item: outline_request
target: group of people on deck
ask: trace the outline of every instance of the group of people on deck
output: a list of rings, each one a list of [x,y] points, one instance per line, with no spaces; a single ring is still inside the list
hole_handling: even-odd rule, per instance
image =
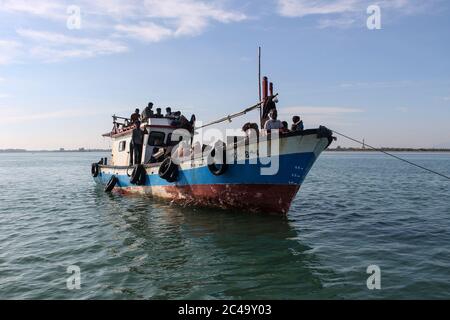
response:
[[[292,122],[291,129],[288,128],[288,122],[278,120],[278,113],[276,107],[269,112],[269,118],[265,123],[264,128],[268,133],[272,130],[279,130],[281,134],[282,133],[287,133],[297,131],[302,131],[304,130],[304,126],[303,122],[299,116],[295,116],[292,118]]]
[[[144,140],[144,135],[148,133],[146,129],[141,130],[141,121],[145,121],[156,118],[163,118],[170,119],[170,125],[176,128],[181,128],[193,133],[195,126],[196,118],[194,114],[189,121],[180,111],[172,112],[171,108],[167,107],[164,116],[161,108],[156,108],[156,112],[153,111],[153,104],[151,101],[141,114],[138,107],[130,117],[129,124],[134,126],[130,148],[130,164],[139,164],[141,160]],[[304,125],[302,119],[298,116],[292,117],[292,124],[290,128],[287,121],[282,121],[278,119],[278,112],[273,97],[267,97],[263,105],[261,122],[265,132],[269,133],[273,130],[277,130],[282,134],[291,132],[304,131]],[[242,129],[246,134],[248,139],[252,133],[259,136],[259,129],[257,123],[246,123]]]
[[[154,103],[150,102],[141,114],[137,107],[135,111],[130,117],[129,124],[130,126],[134,125],[134,128],[132,132],[132,136],[130,148],[130,164],[140,164],[141,160],[144,140],[144,135],[148,133],[146,129],[142,130],[141,127],[141,121],[146,121],[150,119],[161,118],[165,118],[170,120],[170,125],[176,128],[188,130],[192,134],[195,128],[196,116],[192,115],[189,121],[180,111],[172,112],[171,108],[167,106],[165,115],[162,114],[162,108],[156,108],[156,114],[153,110]],[[164,143],[162,141],[154,145],[161,147]]]
[[[136,121],[146,121],[149,119],[162,118],[171,119],[170,125],[178,128],[182,128],[192,132],[194,128],[196,120],[196,116],[192,115],[190,121],[179,111],[172,112],[172,109],[169,107],[166,108],[166,112],[163,116],[161,108],[156,108],[156,114],[153,110],[153,104],[154,103],[150,102],[140,115],[140,110],[137,108],[134,113],[130,117],[130,125],[136,124]]]
[[[282,121],[278,120],[278,113],[275,101],[276,101],[274,96],[269,96],[265,98],[262,108],[263,112],[261,122],[265,126],[263,127],[268,133],[272,130],[278,130],[282,133],[287,133],[291,131],[300,131],[304,130],[303,122],[299,116],[294,116],[292,119],[292,124],[291,129],[288,128],[288,124],[286,121]]]
[[[300,131],[304,131],[304,125],[302,119],[298,116],[294,116],[292,119],[292,124],[289,130],[289,125],[287,121],[282,121],[278,119],[278,113],[275,102],[273,101],[273,97],[268,97],[263,105],[263,113],[261,119],[261,123],[263,124],[263,128],[265,132],[269,133],[273,130],[278,130],[281,134],[286,133]],[[242,129],[246,134],[248,138],[251,133],[259,135],[259,126],[255,123],[246,123]]]
[[[167,118],[175,120],[176,119],[182,116],[180,111],[172,112],[172,109],[169,107],[166,108],[166,114],[162,114],[162,108],[156,108],[156,112],[153,111],[153,107],[154,105],[151,101],[144,109],[142,113],[140,113],[140,109],[136,108],[135,112],[130,116],[130,125],[135,124],[136,121],[145,121],[152,118]]]

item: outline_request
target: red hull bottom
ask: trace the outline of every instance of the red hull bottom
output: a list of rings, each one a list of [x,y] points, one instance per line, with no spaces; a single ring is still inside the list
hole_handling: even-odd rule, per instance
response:
[[[301,187],[297,185],[255,185],[251,184],[247,185],[218,185],[197,185],[175,186],[155,186],[142,188],[139,192],[144,192],[155,197],[166,199],[183,206],[189,206],[212,207],[226,209],[235,209],[253,212],[263,212],[281,214],[286,214],[289,210],[292,201]],[[139,191],[134,187],[122,190],[132,192]]]

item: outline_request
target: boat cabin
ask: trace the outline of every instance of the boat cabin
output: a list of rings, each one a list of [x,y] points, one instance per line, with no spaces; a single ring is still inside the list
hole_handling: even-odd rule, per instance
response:
[[[160,152],[165,152],[168,148],[172,148],[179,143],[181,137],[177,137],[176,141],[172,141],[172,133],[180,127],[172,126],[173,118],[150,118],[141,123],[141,128],[145,133],[143,141],[142,157],[138,163],[147,164],[154,162],[157,162],[152,159],[156,151]],[[131,161],[133,156],[132,139],[132,133],[135,128],[135,125],[128,125],[129,119],[113,116],[114,122],[113,132],[103,135],[112,139],[112,153],[111,166],[128,166],[132,164]],[[118,122],[120,119],[125,120],[123,123]]]

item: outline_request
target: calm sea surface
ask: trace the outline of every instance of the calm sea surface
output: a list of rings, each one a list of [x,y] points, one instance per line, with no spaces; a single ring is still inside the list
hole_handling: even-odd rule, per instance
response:
[[[324,153],[312,169],[286,218],[202,209],[182,208],[145,198],[105,194],[90,177],[90,164],[106,154],[94,153],[25,153],[21,154],[0,154],[0,298],[7,299],[259,299],[273,299],[450,298],[450,182],[376,153]],[[405,158],[450,175],[450,154],[401,154]],[[81,268],[81,290],[69,291],[66,286],[67,268],[72,264]],[[369,291],[366,285],[368,265],[378,265],[381,269],[381,290]]]

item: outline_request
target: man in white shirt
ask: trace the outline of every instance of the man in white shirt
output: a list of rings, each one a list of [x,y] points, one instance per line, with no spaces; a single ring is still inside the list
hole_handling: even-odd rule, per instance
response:
[[[268,131],[273,130],[278,130],[282,128],[282,122],[279,120],[277,120],[277,110],[272,108],[269,114],[269,120],[267,120],[265,124],[264,129]]]

